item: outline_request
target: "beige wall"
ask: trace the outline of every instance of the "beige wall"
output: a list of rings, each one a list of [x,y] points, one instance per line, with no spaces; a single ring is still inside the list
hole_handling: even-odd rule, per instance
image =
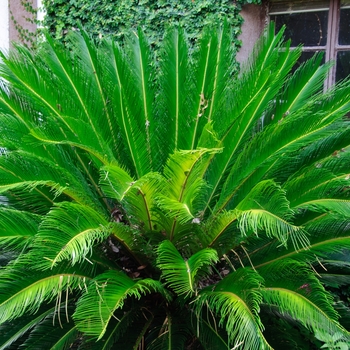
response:
[[[248,4],[243,7],[241,14],[244,20],[242,27],[242,33],[239,38],[242,42],[242,46],[240,50],[237,55],[238,61],[242,63],[247,59],[252,51],[255,44],[257,40],[260,36],[267,22],[267,10],[265,5],[254,5]]]
[[[33,32],[36,30],[36,26],[34,23],[30,23],[27,18],[33,19],[33,15],[27,12],[23,6],[20,0],[9,0],[9,38],[10,42],[15,41],[19,41],[20,37],[19,37],[15,22],[16,21],[19,26],[25,30],[28,30],[29,32]],[[36,8],[37,0],[28,0],[32,4],[34,8]]]
[[[5,50],[9,48],[9,25],[8,4],[8,0],[0,0],[0,49],[5,49]]]

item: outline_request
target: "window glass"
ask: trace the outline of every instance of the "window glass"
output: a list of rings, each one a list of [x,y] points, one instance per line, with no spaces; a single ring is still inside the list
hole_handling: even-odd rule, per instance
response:
[[[338,43],[341,45],[349,45],[350,43],[350,8],[341,8],[340,13],[339,33],[339,39]]]
[[[305,46],[325,46],[327,39],[328,15],[328,11],[317,11],[313,12],[306,12],[286,14],[273,15],[269,17],[276,23],[276,28],[277,32],[285,23],[286,26],[285,37],[292,39],[291,46],[296,46],[302,44]]]
[[[338,81],[347,77],[350,73],[350,51],[340,51],[337,53],[336,66],[336,81]]]
[[[286,13],[299,12],[317,11],[329,9],[329,0],[314,0],[310,1],[298,0],[289,1],[283,0],[270,0],[269,5],[269,11],[270,15]],[[348,0],[345,1],[350,3],[350,1]]]

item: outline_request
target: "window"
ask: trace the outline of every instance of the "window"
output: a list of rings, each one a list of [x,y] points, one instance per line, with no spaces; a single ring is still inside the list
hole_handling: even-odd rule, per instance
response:
[[[335,63],[326,82],[326,87],[344,78],[350,74],[350,0],[325,0],[295,1],[270,0],[269,9],[269,16],[276,24],[276,30],[280,29],[282,25],[286,25],[286,29],[285,34],[286,38],[291,38],[291,45],[294,47],[302,43],[303,47],[303,52],[299,61],[300,63],[311,57],[316,52],[321,51],[325,52],[324,61],[333,60]]]

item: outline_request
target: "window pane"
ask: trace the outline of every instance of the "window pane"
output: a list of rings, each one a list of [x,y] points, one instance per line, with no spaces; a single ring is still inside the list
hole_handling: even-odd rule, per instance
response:
[[[299,58],[292,71],[294,72],[297,68],[299,68],[301,64],[311,58],[315,55],[316,51],[304,51]],[[321,63],[324,64],[325,62],[325,55],[323,55],[323,58]]]
[[[336,81],[338,81],[347,77],[350,73],[350,51],[341,51],[337,53],[336,70]]]
[[[303,0],[288,0],[290,1],[282,0],[269,0],[269,10],[270,14],[285,13],[312,11],[325,10],[329,9],[329,0],[314,0],[306,2]]]
[[[350,9],[341,9],[340,11],[340,15],[339,34],[339,44],[342,45],[349,45],[350,43],[350,34],[349,36],[350,30]]]
[[[296,46],[302,44],[305,46],[325,46],[327,37],[328,11],[318,11],[314,12],[297,13],[276,15],[271,16],[271,18],[276,24],[276,32],[285,24],[286,25],[285,38],[288,39],[292,39],[292,46]]]

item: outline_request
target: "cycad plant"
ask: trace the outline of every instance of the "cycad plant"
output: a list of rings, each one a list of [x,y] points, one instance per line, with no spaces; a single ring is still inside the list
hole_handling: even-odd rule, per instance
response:
[[[303,331],[311,343],[319,344],[313,334],[341,334],[344,340],[350,336],[340,323],[331,298],[322,283],[328,267],[342,263],[328,258],[331,251],[335,257],[350,246],[350,126],[346,115],[350,110],[350,82],[345,81],[324,93],[322,87],[330,64],[321,65],[322,56],[318,55],[293,72],[301,48],[291,49],[271,24],[261,38],[252,57],[238,77],[232,74],[233,60],[229,28],[205,31],[196,52],[189,52],[184,32],[177,29],[170,30],[164,38],[161,54],[155,58],[141,31],[132,35],[123,49],[108,40],[96,46],[83,31],[70,33],[71,49],[67,51],[49,37],[36,53],[20,47],[2,56],[0,108],[0,183],[1,197],[0,216],[1,254],[0,333],[1,349],[208,349],[234,349],[257,350],[293,346],[294,336],[285,331],[286,324]],[[280,345],[270,334],[282,333]],[[273,331],[268,327],[274,319]]]

